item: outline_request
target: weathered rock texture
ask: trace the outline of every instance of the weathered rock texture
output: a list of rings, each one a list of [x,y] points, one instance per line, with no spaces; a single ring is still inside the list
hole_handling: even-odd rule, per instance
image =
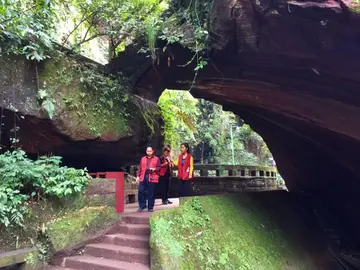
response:
[[[286,181],[289,190],[310,192],[323,199],[335,221],[334,226],[342,229],[343,244],[359,248],[360,238],[360,213],[357,209],[360,204],[360,127],[359,123],[360,109],[360,17],[351,11],[343,1],[317,0],[309,1],[215,0],[210,19],[210,41],[209,55],[211,59],[207,67],[194,78],[193,69],[196,64],[181,68],[177,65],[185,64],[192,57],[192,53],[179,46],[173,46],[165,52],[155,70],[149,63],[135,83],[138,93],[146,88],[159,95],[164,88],[181,89],[190,89],[194,96],[211,100],[238,114],[257,132],[264,138],[275,157],[280,172]],[[171,54],[171,66],[168,68],[168,58]]]
[[[105,67],[91,63],[87,59],[61,56],[52,58],[40,64],[14,57],[4,57],[0,59],[0,105],[2,109],[1,123],[2,123],[0,142],[3,150],[8,149],[11,145],[11,137],[19,140],[17,146],[21,146],[28,154],[36,156],[50,153],[63,156],[65,164],[80,167],[86,166],[91,170],[119,170],[123,165],[135,163],[143,153],[146,144],[151,143],[160,148],[162,137],[160,133],[160,115],[156,104],[136,95],[128,94],[129,101],[127,110],[114,101],[111,92],[104,94],[104,89],[89,90],[84,83],[90,73],[81,74],[81,70],[89,69],[93,70],[90,76],[95,76],[105,71]],[[49,95],[45,98],[51,100],[55,109],[53,118],[49,119],[48,113],[42,108],[39,98],[39,91],[44,91]],[[129,87],[125,80],[122,91]],[[113,95],[117,95],[116,88]]]

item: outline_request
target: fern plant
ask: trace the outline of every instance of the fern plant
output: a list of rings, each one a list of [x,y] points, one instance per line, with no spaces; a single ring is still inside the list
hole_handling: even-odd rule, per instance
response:
[[[21,226],[25,215],[28,210],[27,205],[27,201],[31,198],[34,200],[39,200],[43,198],[61,198],[79,193],[87,186],[89,177],[86,169],[80,170],[61,166],[61,157],[54,156],[52,157],[42,157],[35,161],[28,159],[24,151],[20,150],[14,150],[16,151],[3,153],[0,157],[0,225],[3,224],[5,226],[16,225]]]

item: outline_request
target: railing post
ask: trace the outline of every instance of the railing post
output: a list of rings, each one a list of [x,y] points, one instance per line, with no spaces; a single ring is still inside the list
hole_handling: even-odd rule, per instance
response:
[[[136,175],[136,168],[134,166],[130,166],[129,171],[129,175],[134,176]]]
[[[106,178],[116,179],[116,183],[115,192],[116,200],[115,205],[116,211],[117,213],[121,213],[124,212],[124,203],[125,203],[124,199],[125,181],[124,172],[106,172]]]
[[[208,170],[206,169],[201,169],[200,172],[200,176],[208,177]]]

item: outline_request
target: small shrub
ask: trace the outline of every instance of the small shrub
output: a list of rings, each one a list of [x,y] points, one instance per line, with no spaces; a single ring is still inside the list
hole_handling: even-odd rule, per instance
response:
[[[24,215],[27,211],[27,203],[29,199],[37,201],[43,198],[61,198],[65,196],[73,195],[82,192],[87,185],[89,177],[86,169],[80,170],[60,166],[61,162],[61,157],[56,156],[48,157],[41,157],[35,161],[28,158],[23,150],[17,150],[12,152],[6,152],[0,156],[0,225],[8,226],[13,225],[22,225]]]

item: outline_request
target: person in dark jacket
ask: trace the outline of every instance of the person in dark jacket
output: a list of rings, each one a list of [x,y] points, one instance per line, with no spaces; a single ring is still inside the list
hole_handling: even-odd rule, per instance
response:
[[[148,211],[153,212],[155,201],[155,186],[159,181],[159,176],[161,164],[159,158],[154,155],[154,151],[153,147],[149,146],[146,150],[146,155],[142,158],[140,162],[136,180],[139,183],[138,194],[139,207],[138,212],[143,211],[146,207],[145,193],[147,190],[148,196]]]
[[[163,149],[163,154],[160,158],[161,164],[159,181],[159,185],[161,193],[162,203],[163,205],[172,204],[172,203],[169,199],[168,200],[170,183],[172,175],[172,164],[170,155],[171,149],[170,145],[166,145]]]
[[[187,143],[183,143],[180,148],[181,152],[179,156],[177,161],[173,161],[173,164],[178,167],[178,178],[180,185],[179,189],[180,191],[180,197],[185,197],[189,195],[191,180],[193,180],[194,176],[194,161],[193,157],[190,153],[189,149],[189,145]]]

